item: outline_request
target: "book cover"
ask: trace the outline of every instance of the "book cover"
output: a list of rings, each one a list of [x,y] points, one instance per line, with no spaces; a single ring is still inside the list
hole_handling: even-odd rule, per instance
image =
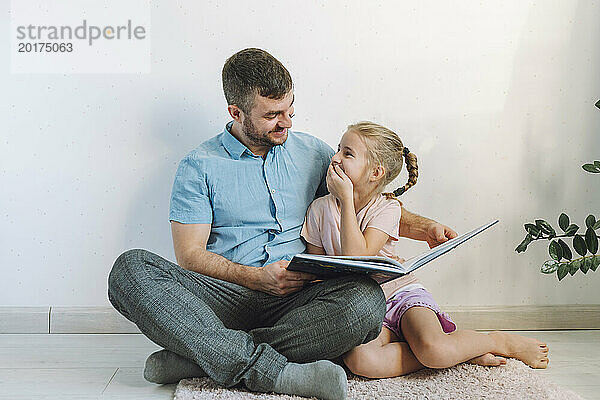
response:
[[[367,274],[379,283],[383,283],[409,273],[430,262],[499,222],[497,219],[443,243],[418,256],[412,258],[402,263],[386,257],[378,256],[335,256],[317,255],[301,253],[293,257],[286,269],[292,271],[307,272],[315,275],[320,279],[326,279],[354,273]]]

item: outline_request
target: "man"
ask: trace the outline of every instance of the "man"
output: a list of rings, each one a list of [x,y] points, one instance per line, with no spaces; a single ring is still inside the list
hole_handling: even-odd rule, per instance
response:
[[[130,250],[117,258],[109,278],[109,299],[118,311],[136,324],[145,335],[166,349],[151,355],[146,362],[145,377],[152,382],[167,383],[194,376],[209,376],[226,388],[242,382],[251,390],[332,399],[345,399],[347,388],[346,375],[341,367],[329,361],[378,336],[385,311],[385,300],[379,285],[366,277],[350,277],[313,282],[315,276],[285,270],[291,256],[305,250],[300,231],[307,208],[314,198],[326,193],[325,175],[333,150],[323,142],[309,135],[291,131],[294,97],[291,75],[280,62],[262,49],[245,49],[230,57],[222,70],[223,88],[232,120],[222,133],[205,142],[181,160],[176,176],[171,197],[170,218],[177,265],[145,250]],[[403,211],[401,235],[437,244],[457,234],[435,222]]]

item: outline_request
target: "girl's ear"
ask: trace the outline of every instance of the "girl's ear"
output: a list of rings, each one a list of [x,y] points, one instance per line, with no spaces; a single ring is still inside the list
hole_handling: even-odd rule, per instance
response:
[[[385,169],[382,165],[378,165],[377,167],[373,169],[370,177],[370,181],[373,182],[379,181],[380,179],[384,178],[385,174]]]

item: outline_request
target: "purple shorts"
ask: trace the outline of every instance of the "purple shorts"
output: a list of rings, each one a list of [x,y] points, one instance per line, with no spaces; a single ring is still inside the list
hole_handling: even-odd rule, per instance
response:
[[[416,288],[416,289],[405,291],[400,291],[387,300],[386,305],[386,312],[383,323],[383,326],[391,330],[398,337],[399,341],[406,341],[402,333],[400,321],[403,315],[409,308],[417,306],[425,307],[431,309],[437,316],[442,328],[445,333],[449,333],[456,330],[456,325],[446,313],[442,312],[430,293],[425,288]]]

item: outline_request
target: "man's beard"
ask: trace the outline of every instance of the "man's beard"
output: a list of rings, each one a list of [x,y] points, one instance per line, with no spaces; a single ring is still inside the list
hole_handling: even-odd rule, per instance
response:
[[[255,126],[249,118],[245,118],[242,124],[242,133],[251,141],[253,145],[258,146],[272,147],[275,146],[280,145],[284,142],[275,141],[271,139],[268,135],[269,131],[267,134],[262,134],[257,130]]]

